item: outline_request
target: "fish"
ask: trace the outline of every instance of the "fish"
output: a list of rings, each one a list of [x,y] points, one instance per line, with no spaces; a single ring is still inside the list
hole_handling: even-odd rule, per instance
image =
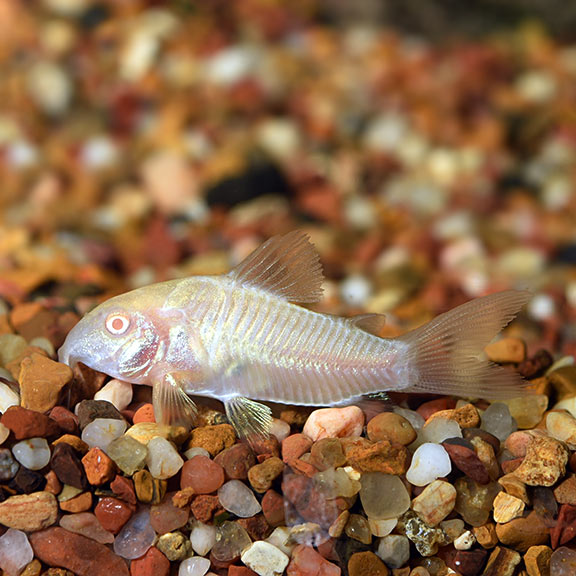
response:
[[[110,298],[91,310],[73,327],[59,351],[59,361],[74,367],[78,362],[125,382],[151,385],[155,420],[162,424],[193,426],[198,409],[189,395],[213,397],[223,402],[227,418],[241,437],[266,436],[273,420],[270,407],[262,402],[310,406],[337,406],[358,403],[361,399],[387,391],[417,392],[497,399],[519,396],[526,384],[517,373],[488,362],[482,350],[519,312],[532,295],[526,290],[508,290],[473,299],[394,339],[380,338],[386,316],[375,313],[346,318],[317,312],[301,304],[317,303],[322,297],[323,274],[319,256],[307,234],[299,230],[271,237],[228,273],[216,276],[192,276],[153,284]]]

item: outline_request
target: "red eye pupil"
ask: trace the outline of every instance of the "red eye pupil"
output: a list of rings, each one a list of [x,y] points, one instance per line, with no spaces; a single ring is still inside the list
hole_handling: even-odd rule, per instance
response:
[[[114,320],[113,318],[111,325],[112,329],[116,331],[120,331],[123,329],[124,325],[124,320],[121,318],[115,318]]]

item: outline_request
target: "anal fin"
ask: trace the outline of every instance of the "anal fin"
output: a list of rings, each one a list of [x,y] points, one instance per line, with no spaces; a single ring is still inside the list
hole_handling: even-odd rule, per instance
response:
[[[173,426],[184,426],[189,429],[193,426],[197,418],[197,408],[194,402],[186,393],[181,383],[175,375],[168,373],[160,380],[156,382],[153,387],[153,405],[156,422]]]
[[[268,436],[272,421],[272,414],[269,407],[257,402],[241,396],[235,396],[225,400],[225,408],[227,416],[240,438],[245,438],[249,440],[252,438],[264,438]]]

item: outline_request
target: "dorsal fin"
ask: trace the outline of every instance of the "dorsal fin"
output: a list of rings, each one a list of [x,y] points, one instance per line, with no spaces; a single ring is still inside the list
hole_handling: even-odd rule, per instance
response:
[[[285,235],[272,237],[253,252],[229,273],[230,277],[243,285],[262,289],[292,302],[303,303],[317,302],[321,299],[323,276],[319,256],[309,239],[308,235],[301,231],[293,231]]]
[[[367,314],[362,314],[346,319],[358,328],[373,335],[380,336],[381,331],[386,322],[386,316],[382,314],[371,313]]]

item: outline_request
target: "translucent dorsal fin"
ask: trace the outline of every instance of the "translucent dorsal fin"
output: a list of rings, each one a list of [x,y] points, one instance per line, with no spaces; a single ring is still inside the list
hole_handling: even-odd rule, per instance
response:
[[[348,322],[352,323],[358,328],[373,335],[380,336],[381,331],[385,325],[386,321],[386,315],[372,313],[370,314],[363,314],[348,318]]]
[[[301,231],[294,231],[285,235],[272,237],[258,248],[230,272],[230,277],[243,285],[256,287],[274,294],[292,302],[303,303],[318,302],[322,295],[322,288],[323,276],[318,254],[305,233]]]

